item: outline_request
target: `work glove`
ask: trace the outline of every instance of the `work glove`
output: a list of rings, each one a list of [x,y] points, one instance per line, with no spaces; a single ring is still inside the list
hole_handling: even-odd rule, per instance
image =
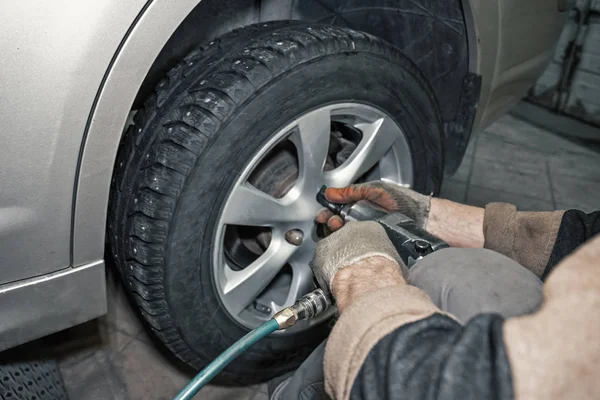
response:
[[[431,197],[393,183],[378,181],[373,181],[366,183],[354,185],[343,188],[327,188],[325,192],[326,199],[331,202],[344,204],[356,202],[362,200],[366,200],[383,209],[389,212],[399,212],[414,220],[419,227],[425,229],[430,209]],[[316,221],[320,223],[326,223],[331,231],[335,231],[342,227],[344,223],[341,217],[334,215],[329,209],[321,209],[317,215]]]
[[[317,244],[315,255],[311,263],[311,267],[319,285],[324,291],[331,293],[331,286],[335,276],[341,269],[372,257],[383,257],[398,264],[402,274],[406,279],[408,270],[401,260],[400,256],[391,242],[382,226],[378,223],[373,221],[366,221],[362,222],[349,222],[340,230],[321,240]]]

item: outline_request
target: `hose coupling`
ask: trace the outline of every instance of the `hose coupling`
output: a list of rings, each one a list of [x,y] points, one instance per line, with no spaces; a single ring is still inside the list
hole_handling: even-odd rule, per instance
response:
[[[331,302],[322,289],[317,289],[304,296],[293,305],[291,306],[296,312],[298,316],[298,320],[310,319],[320,314],[329,308]]]
[[[318,289],[307,294],[300,299],[293,305],[282,310],[275,314],[273,318],[278,324],[280,330],[288,328],[296,324],[300,320],[310,319],[320,314],[329,308],[331,302],[322,289]]]
[[[295,325],[298,320],[298,315],[297,311],[292,308],[294,307],[287,307],[280,311],[273,316],[273,318],[278,324],[278,330],[282,330]]]

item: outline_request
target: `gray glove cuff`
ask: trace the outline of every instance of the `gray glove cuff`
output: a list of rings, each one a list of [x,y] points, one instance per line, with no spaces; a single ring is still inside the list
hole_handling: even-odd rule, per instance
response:
[[[343,228],[318,242],[315,257],[312,263],[313,272],[322,289],[330,289],[335,276],[340,269],[371,257],[380,256],[397,263],[402,274],[406,276],[401,266],[405,268],[398,253],[380,224],[372,221],[364,222],[348,222]]]

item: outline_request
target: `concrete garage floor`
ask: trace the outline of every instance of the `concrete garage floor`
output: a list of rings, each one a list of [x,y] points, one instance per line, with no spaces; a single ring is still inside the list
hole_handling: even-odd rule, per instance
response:
[[[492,201],[501,201],[515,203],[520,210],[546,210],[578,208],[588,212],[600,208],[600,155],[588,147],[574,143],[507,115],[472,141],[467,154],[457,174],[443,184],[442,197],[479,206]],[[171,399],[192,377],[193,372],[178,363],[154,342],[131,307],[119,282],[109,272],[109,312],[107,316],[61,333],[57,350],[61,353],[60,365],[71,400],[140,399]],[[266,388],[264,384],[247,387],[210,386],[204,389],[196,398],[217,400],[222,399],[267,400]]]

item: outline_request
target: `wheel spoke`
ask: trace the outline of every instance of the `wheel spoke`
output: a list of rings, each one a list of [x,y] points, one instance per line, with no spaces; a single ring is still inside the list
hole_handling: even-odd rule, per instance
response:
[[[279,237],[274,236],[267,250],[255,261],[241,271],[233,271],[228,268],[225,269],[225,284],[223,289],[224,299],[228,305],[228,309],[232,314],[237,315],[255,300],[264,289],[270,283],[285,264],[290,256],[296,251],[297,247],[289,244]]]
[[[314,286],[313,281],[313,275],[309,265],[308,264],[292,263],[292,269],[293,273],[289,291],[285,303],[280,306],[283,308],[292,305],[295,301],[312,290]]]
[[[287,204],[259,190],[248,184],[242,184],[235,187],[233,191],[230,195],[222,214],[222,221],[226,224],[232,224],[254,226],[273,226],[288,221],[293,221],[295,218],[288,208]]]
[[[292,268],[292,280],[288,294],[284,304],[280,305],[281,307],[288,306],[294,303],[299,298],[314,288],[313,281],[313,275],[309,264],[313,258],[316,248],[316,243],[311,240],[307,240],[302,245],[300,249],[291,256],[288,262]]]
[[[297,148],[299,161],[299,176],[297,184],[303,188],[307,185],[312,185],[316,186],[322,183],[323,170],[329,147],[331,118],[329,109],[321,109],[312,112],[300,118],[298,122],[298,131],[290,138]]]
[[[390,149],[396,140],[400,137],[401,133],[395,123],[389,118],[382,118],[372,123],[357,125],[357,128],[362,129],[363,137],[357,148],[350,157],[342,165],[335,169],[325,173],[325,185],[332,187],[341,187],[346,186],[352,183],[376,164]]]

